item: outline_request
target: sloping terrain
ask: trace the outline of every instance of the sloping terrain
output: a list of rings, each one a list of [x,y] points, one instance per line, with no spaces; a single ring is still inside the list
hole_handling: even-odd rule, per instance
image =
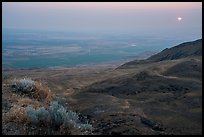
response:
[[[129,111],[135,109],[140,111],[139,115],[137,115],[140,119],[139,125],[143,123],[141,117],[145,116],[146,118],[151,120],[160,124],[161,131],[152,130],[156,132],[152,133],[148,132],[153,127],[149,126],[149,130],[145,131],[148,134],[201,134],[202,128],[202,121],[202,71],[198,68],[189,70],[188,69],[189,68],[197,66],[201,66],[202,58],[185,58],[176,60],[159,62],[160,63],[153,63],[152,67],[149,63],[147,68],[141,71],[136,68],[135,69],[131,68],[131,72],[123,76],[119,76],[114,78],[110,78],[93,84],[85,88],[83,92],[80,92],[78,96],[83,95],[87,92],[87,94],[96,94],[97,92],[97,97],[94,97],[94,99],[101,98],[100,94],[114,97],[127,102],[119,105],[126,106],[123,104],[128,104],[125,114]],[[103,98],[105,103],[106,101],[109,105],[106,107],[116,108],[112,106],[113,102],[108,102],[108,99]],[[137,134],[144,134],[143,130],[132,126],[138,130]],[[91,100],[86,100],[87,104],[93,101]],[[108,118],[108,114],[104,117]],[[134,114],[132,111],[131,113],[133,116]],[[125,133],[119,132],[123,135]],[[187,68],[187,72],[184,72]],[[117,114],[117,111],[113,112]],[[187,67],[186,69],[182,67]],[[129,122],[124,122],[127,124]],[[175,68],[175,72],[173,71]]]
[[[200,134],[202,130],[201,127],[202,124],[200,120],[202,120],[202,58],[201,54],[202,48],[202,40],[198,40],[198,41],[186,43],[180,45],[164,51],[158,54],[153,56],[146,60],[127,63],[121,67],[117,68],[117,70],[122,70],[131,71],[130,73],[124,76],[120,76],[113,78],[108,79],[95,83],[85,88],[83,92],[96,93],[101,93],[106,95],[110,95],[118,98],[126,100],[131,107],[139,107],[147,117],[161,123],[166,128],[162,133],[173,134]],[[175,50],[182,54],[173,54]],[[167,53],[170,58],[165,58]],[[135,64],[133,63],[138,62]]]
[[[145,60],[136,60],[128,62],[119,67],[120,69],[123,68],[130,68],[134,67],[139,64],[145,64],[153,62],[157,62],[167,60],[173,60],[187,57],[202,56],[202,39],[200,39],[190,42],[186,42],[173,47],[168,49],[169,48],[167,48],[160,52],[152,56]]]
[[[106,93],[115,96],[124,95],[128,96],[129,95],[134,95],[143,92],[152,92],[157,91],[161,92],[163,90],[169,92],[175,92],[175,94],[179,94],[180,92],[182,95],[182,91],[185,91],[201,89],[201,85],[202,71],[201,72],[202,66],[202,60],[201,60],[197,58],[184,58],[186,59],[181,59],[173,61],[165,61],[161,63],[154,63],[154,65],[143,70],[138,72],[137,69],[132,69],[132,71],[135,70],[135,71],[128,75],[124,76],[119,76],[115,78],[106,79],[106,80],[99,82],[93,84],[86,88],[88,92]],[[161,69],[165,67],[165,71]],[[171,62],[174,64],[173,65],[169,63]]]
[[[192,135],[202,134],[202,56],[201,54],[202,48],[202,39],[194,42],[200,44],[199,48],[191,42],[179,45],[176,50],[174,48],[166,50],[158,54],[153,56],[146,60],[134,61],[125,64],[118,68],[114,67],[101,66],[82,68],[70,68],[54,70],[50,69],[44,70],[40,69],[28,70],[3,70],[2,87],[2,134],[47,134],[45,127],[39,127],[34,130],[32,125],[26,125],[27,117],[23,110],[29,105],[33,105],[37,108],[47,105],[47,99],[39,101],[33,98],[19,94],[13,90],[10,86],[14,78],[18,78],[29,77],[36,81],[40,81],[44,87],[48,87],[51,91],[53,98],[57,99],[66,109],[70,109],[81,116],[81,121],[88,121],[93,127],[92,134],[101,135],[101,134],[110,135],[118,134],[127,135],[183,135],[194,134]],[[182,55],[174,56],[172,51],[181,51]],[[79,132],[75,131],[70,128],[70,134],[82,134]],[[68,134],[68,133],[57,131],[51,134]],[[165,58],[167,50],[169,54],[168,58]],[[196,48],[192,47],[193,44]]]
[[[168,48],[163,50],[163,51],[159,53],[148,58],[148,60],[156,61],[171,60],[178,59],[191,56],[202,56],[202,39],[201,39],[194,41],[190,42],[186,42],[174,47],[173,47],[169,49]]]

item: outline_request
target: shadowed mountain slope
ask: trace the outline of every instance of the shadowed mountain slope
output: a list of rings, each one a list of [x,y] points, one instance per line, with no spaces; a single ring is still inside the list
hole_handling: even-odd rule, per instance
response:
[[[94,127],[91,134],[96,135],[184,135],[202,135],[202,44],[202,39],[197,41],[184,43],[177,46],[163,51],[145,60],[136,60],[125,64],[119,68],[103,66],[79,68],[52,69],[14,70],[3,71],[2,84],[2,134],[50,134],[47,130],[46,124],[43,123],[36,126],[31,125],[27,120],[27,115],[20,115],[25,113],[20,113],[29,105],[47,107],[47,100],[39,101],[20,94],[11,88],[11,84],[14,78],[22,78],[26,75],[36,81],[41,83],[47,87],[54,98],[50,101],[57,101],[64,106],[67,110],[71,110],[79,115],[81,122],[86,123],[87,121]],[[53,134],[65,134],[64,131],[74,134],[79,134],[71,126],[67,130],[62,124],[58,130],[53,131]]]
[[[171,48],[167,48],[162,51],[161,52],[154,55],[145,60],[137,60],[131,61],[127,63],[126,63],[119,67],[119,69],[124,68],[130,68],[134,67],[134,65],[150,63],[151,62],[157,62],[167,60],[173,60],[188,57],[198,56],[202,56],[202,39],[199,39],[191,42],[187,42],[183,43]]]
[[[191,56],[201,56],[202,54],[202,39],[201,39],[194,41],[190,42],[186,42],[174,47],[168,49],[168,48],[163,50],[163,51],[155,55],[154,55],[147,59],[148,60],[156,61],[171,60],[178,59]]]
[[[127,95],[134,95],[141,92],[150,92],[154,91],[163,92],[163,89],[166,89],[167,92],[176,91],[175,93],[178,93],[178,91],[189,90],[194,90],[198,87],[201,88],[200,83],[197,81],[202,81],[202,38],[201,40],[197,40],[193,42],[187,42],[171,48],[170,49],[166,49],[159,53],[143,61],[137,61],[137,65],[130,65],[133,71],[133,72],[128,75],[124,76],[120,76],[113,78],[107,79],[103,81],[95,83],[87,88],[87,92],[97,92],[110,94],[116,96],[120,94]],[[130,62],[121,67],[124,69],[128,68],[129,64],[135,64]],[[144,69],[137,70],[141,67]],[[196,87],[191,87],[193,85]]]
[[[105,95],[127,101],[126,102],[132,110],[136,109],[141,109],[147,118],[160,123],[164,128],[157,134],[201,134],[202,120],[202,39],[196,41],[184,43],[172,48],[163,50],[163,51],[145,60],[137,60],[129,62],[116,69],[115,71],[127,72],[123,75],[117,75],[104,80],[100,80],[84,88],[82,93]],[[141,122],[148,125],[152,123],[141,118]],[[141,129],[137,130],[141,132]]]

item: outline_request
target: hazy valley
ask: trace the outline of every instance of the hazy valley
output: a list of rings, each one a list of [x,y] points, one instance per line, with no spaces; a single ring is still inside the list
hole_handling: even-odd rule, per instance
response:
[[[4,69],[2,72],[2,134],[106,134],[143,135],[176,134],[180,135],[193,134],[202,134],[202,39],[194,41],[183,43],[171,48],[167,48],[160,52],[146,59],[140,60],[135,60],[119,65],[107,65],[101,64],[97,65],[71,68],[61,67],[57,68],[25,69]],[[92,126],[91,130],[81,130],[82,128],[71,127],[65,128],[65,124],[60,124],[56,129],[48,130],[49,126],[42,122],[35,124],[30,123],[26,107],[31,106],[35,108],[45,107],[47,111],[52,101],[57,101],[67,110],[71,110],[79,115],[79,122],[84,123],[88,123]],[[34,91],[39,93],[25,94],[15,90],[15,85],[12,84],[15,78],[21,79],[27,76],[39,84]]]

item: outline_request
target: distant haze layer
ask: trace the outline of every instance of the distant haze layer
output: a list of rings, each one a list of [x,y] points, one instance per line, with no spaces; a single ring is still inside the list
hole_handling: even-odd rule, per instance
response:
[[[3,28],[29,29],[46,30],[56,30],[71,31],[69,30],[85,31],[124,32],[153,33],[162,33],[162,35],[168,33],[174,34],[175,33],[192,35],[197,34],[202,35],[202,2],[134,2],[58,2],[3,2],[3,6],[2,10],[3,14],[2,20],[3,20],[2,24]],[[182,18],[181,22],[177,20],[178,16]]]
[[[22,68],[48,67],[53,66],[70,66],[103,63],[123,62],[132,59],[145,58],[166,48],[171,47],[186,41],[190,41],[202,38],[202,2],[153,2],[2,2],[2,9],[2,65],[7,67]]]

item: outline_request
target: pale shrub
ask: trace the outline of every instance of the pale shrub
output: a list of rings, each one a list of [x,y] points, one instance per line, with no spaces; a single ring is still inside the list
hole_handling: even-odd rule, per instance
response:
[[[35,83],[32,79],[28,78],[24,78],[22,79],[18,79],[20,80],[14,79],[11,86],[13,87],[11,88],[15,88],[16,91],[25,93],[29,93],[33,91],[35,86]]]
[[[36,110],[31,107],[27,107],[26,109],[28,117],[28,120],[33,124],[37,125],[41,123],[47,123],[49,128],[51,128],[55,130],[61,129],[59,128],[62,127],[66,130],[80,130],[82,133],[87,134],[91,132],[92,130],[92,125],[87,122],[86,123],[82,123],[79,119],[79,115],[77,113],[70,110],[67,111],[63,106],[58,103],[59,102],[53,101],[50,106],[47,110],[43,107],[36,109]],[[51,129],[47,129],[49,130]]]

